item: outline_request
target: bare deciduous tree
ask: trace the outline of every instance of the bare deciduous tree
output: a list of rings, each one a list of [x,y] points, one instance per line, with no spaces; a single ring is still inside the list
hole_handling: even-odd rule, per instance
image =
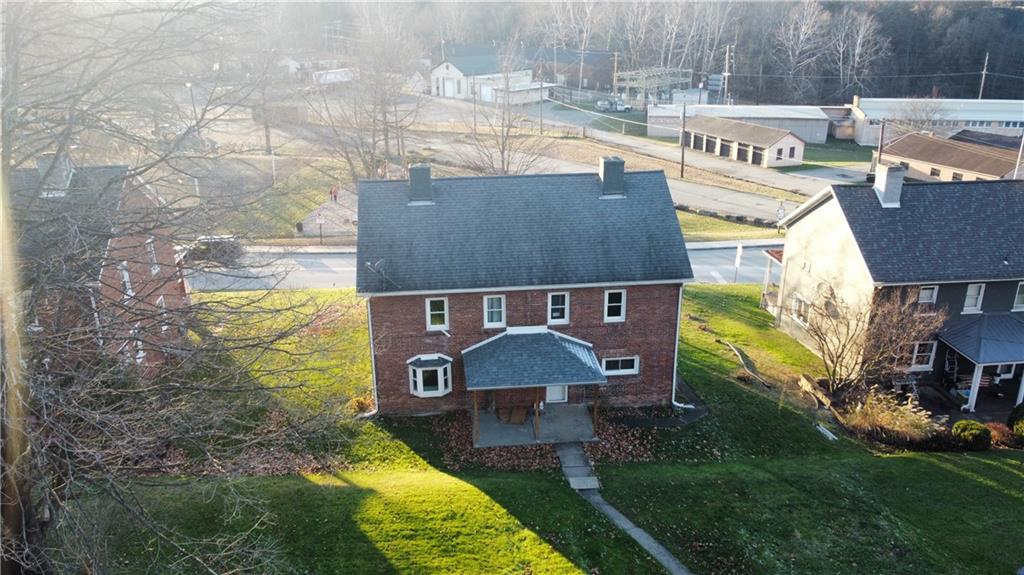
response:
[[[788,95],[789,101],[798,102],[808,101],[814,90],[814,83],[811,77],[818,69],[827,48],[827,33],[828,15],[817,0],[804,0],[790,8],[786,16],[776,30],[775,35],[778,44],[777,63],[785,79],[783,89]]]
[[[830,395],[840,402],[861,396],[870,386],[889,382],[911,364],[909,355],[915,342],[931,340],[947,319],[945,310],[923,309],[917,302],[917,292],[895,290],[877,293],[869,305],[849,304],[827,289],[812,302],[808,314],[806,331],[821,359]]]
[[[835,95],[846,97],[854,93],[869,92],[870,83],[866,79],[889,54],[889,41],[882,35],[878,22],[871,14],[846,6],[838,16],[833,18],[830,33],[829,57],[839,76],[839,85]]]

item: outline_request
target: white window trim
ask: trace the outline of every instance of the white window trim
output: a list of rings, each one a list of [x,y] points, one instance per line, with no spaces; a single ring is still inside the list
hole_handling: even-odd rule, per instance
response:
[[[937,349],[937,341],[933,340],[928,341],[916,342],[913,345],[914,347],[912,351],[910,364],[908,371],[914,372],[931,371],[934,364],[934,361]],[[918,350],[921,344],[931,344],[932,346],[927,365],[914,363],[915,359],[919,355]]]
[[[123,293],[124,299],[129,299],[134,297],[134,291],[132,285],[130,273],[127,261],[123,261],[118,267],[121,273]]]
[[[1024,295],[1024,281],[1019,282],[1014,296],[1014,304],[1011,311],[1024,311],[1024,303],[1020,304],[1017,303],[1017,299]]]
[[[570,292],[548,292],[547,319],[547,325],[565,325],[570,323],[570,317],[571,299]],[[562,319],[552,319],[551,313],[552,311],[552,298],[557,295],[565,295],[565,317]]]
[[[506,307],[506,299],[505,295],[486,295],[482,297],[483,311],[483,328],[501,328],[506,326],[506,318],[507,314]],[[488,322],[488,308],[487,303],[490,298],[499,298],[501,302],[501,322]]]
[[[612,357],[602,358],[602,371],[606,376],[639,375],[640,363],[640,359],[638,355],[632,356]],[[607,362],[621,360],[625,360],[630,359],[634,360],[634,368],[625,370],[610,370],[606,368]]]
[[[448,297],[442,297],[440,298],[425,298],[425,321],[427,331],[443,331],[449,329],[449,316]],[[444,325],[432,325],[430,320],[431,316],[430,303],[434,301],[444,301]]]
[[[414,396],[424,398],[442,397],[448,394],[452,391],[451,370],[451,364],[450,362],[442,366],[427,368],[416,368],[411,365],[408,366],[409,374],[409,385],[410,393]],[[423,391],[417,388],[417,384],[423,382],[423,372],[432,371],[437,372],[438,384],[438,391]],[[448,375],[447,380],[445,377],[445,371]],[[410,362],[417,358],[413,358]]]
[[[800,325],[804,327],[808,327],[808,322],[804,319],[802,319],[797,315],[795,302],[798,300],[809,307],[809,303],[802,297],[798,294],[793,294],[791,299],[790,310],[790,317]]]
[[[604,290],[604,317],[603,319],[605,323],[620,323],[625,322],[626,316],[626,303],[627,297],[626,290]],[[622,312],[621,316],[608,316],[609,300],[609,293],[622,293],[622,303],[621,301]]]
[[[972,283],[967,286],[968,291],[965,296],[962,313],[965,314],[973,314],[982,313],[983,298],[986,290],[986,284],[982,283]],[[969,291],[972,286],[981,286],[980,290],[978,294],[976,306],[968,307],[966,302],[969,295]]]
[[[939,289],[939,285],[923,285],[919,287],[918,297],[917,304],[935,304],[937,301],[937,297]],[[927,289],[933,289],[931,300],[921,300],[921,293]]]
[[[155,238],[151,237],[146,240],[146,248],[147,254],[150,259],[151,265],[150,270],[152,275],[158,274],[160,270],[160,266],[157,260],[155,248]]]
[[[1012,379],[1014,374],[1016,371],[1016,364],[1009,363],[1007,364],[998,364],[996,368],[995,380],[1000,381],[1007,379]],[[1009,367],[1009,371],[1005,373],[1001,372],[1004,367]]]

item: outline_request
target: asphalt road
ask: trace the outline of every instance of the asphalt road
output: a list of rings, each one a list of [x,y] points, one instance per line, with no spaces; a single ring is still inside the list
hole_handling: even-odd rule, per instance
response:
[[[354,287],[356,274],[356,256],[350,253],[334,253],[314,254],[305,253],[301,254],[251,254],[246,256],[252,267],[243,273],[233,272],[229,274],[212,271],[192,275],[189,280],[192,289],[198,291],[220,291],[274,289],[333,288]],[[762,253],[763,247],[752,247],[744,249],[738,274],[734,266],[736,248],[722,248],[690,250],[689,254],[696,281],[704,283],[732,283],[735,277],[738,283],[762,283],[766,262]]]

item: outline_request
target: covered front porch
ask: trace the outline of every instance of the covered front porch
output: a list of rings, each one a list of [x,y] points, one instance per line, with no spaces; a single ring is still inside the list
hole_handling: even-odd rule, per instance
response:
[[[940,387],[953,401],[961,403],[961,412],[984,415],[983,420],[1004,421],[1014,407],[1024,402],[1024,322],[1011,314],[980,314],[975,316],[950,322],[938,335],[944,351],[941,363]]]
[[[534,444],[596,441],[595,429],[600,386],[608,382],[590,344],[544,327],[532,328],[510,328],[507,332],[462,351],[467,385],[471,402],[474,447],[516,446]]]

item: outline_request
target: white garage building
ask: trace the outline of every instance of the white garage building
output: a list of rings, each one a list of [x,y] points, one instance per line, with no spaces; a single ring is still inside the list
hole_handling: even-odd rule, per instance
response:
[[[495,55],[478,55],[474,56],[450,56],[433,68],[430,75],[431,93],[436,96],[464,100],[472,100],[475,96],[479,102],[488,103],[504,101],[504,92],[506,80],[501,59]],[[547,85],[533,81],[531,68],[524,67],[508,71],[509,98],[512,104],[525,104],[539,102]]]
[[[688,148],[737,161],[765,167],[793,166],[802,164],[804,149],[804,141],[791,131],[723,118],[699,116],[687,117],[687,123],[684,143]]]
[[[818,106],[746,105],[687,105],[686,110],[687,117],[700,116],[724,118],[789,131],[807,143],[826,143],[829,130],[829,116]],[[678,137],[681,124],[682,106],[674,105],[648,107],[648,136]]]

